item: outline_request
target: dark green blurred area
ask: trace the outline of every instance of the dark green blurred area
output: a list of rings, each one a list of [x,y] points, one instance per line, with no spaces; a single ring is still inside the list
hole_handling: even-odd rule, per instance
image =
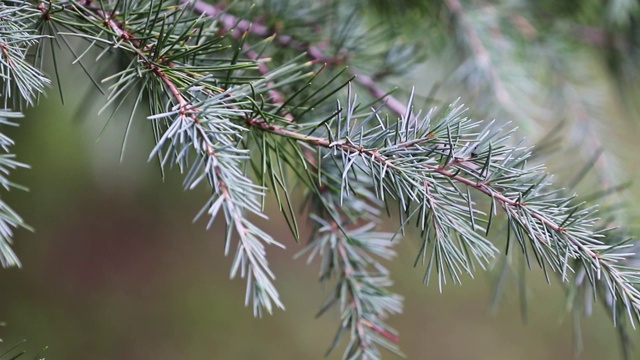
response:
[[[304,259],[292,259],[302,247],[293,241],[284,221],[271,207],[271,220],[261,224],[287,245],[287,250],[268,248],[286,310],[254,320],[251,310],[243,306],[244,281],[228,279],[230,259],[223,256],[222,225],[217,223],[211,231],[206,231],[202,222],[192,225],[192,220],[207,195],[200,191],[183,192],[177,172],[169,173],[163,183],[156,164],[145,161],[153,139],[146,119],[136,118],[123,163],[119,163],[120,147],[126,120],[110,124],[101,140],[95,143],[105,119],[94,116],[95,109],[74,120],[69,119],[80,99],[77,92],[68,91],[66,107],[53,95],[24,119],[18,129],[7,130],[16,141],[18,159],[31,165],[33,169],[16,171],[12,179],[31,188],[28,193],[12,191],[7,199],[37,232],[17,231],[15,248],[23,263],[23,268],[0,271],[0,318],[8,324],[0,333],[6,347],[26,337],[30,355],[47,345],[46,358],[50,359],[322,359],[339,321],[337,311],[315,320],[314,316],[325,295],[316,280],[317,264],[306,265]],[[529,321],[523,324],[516,287],[511,284],[496,316],[489,315],[491,292],[490,276],[481,273],[474,279],[466,279],[463,286],[448,285],[440,295],[435,286],[422,286],[422,270],[411,267],[417,248],[416,242],[408,238],[398,248],[400,254],[391,266],[399,293],[406,295],[406,311],[390,321],[401,332],[401,346],[410,359],[481,359],[569,359],[574,357],[571,318],[564,308],[564,297],[557,283],[548,286],[540,272],[530,273]],[[615,329],[600,308],[584,325],[584,348],[581,359],[614,359],[619,356]],[[342,356],[338,348],[328,359],[338,359]]]

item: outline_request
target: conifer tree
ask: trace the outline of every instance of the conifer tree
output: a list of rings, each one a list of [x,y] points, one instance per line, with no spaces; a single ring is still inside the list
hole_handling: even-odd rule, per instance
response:
[[[128,113],[129,124],[150,121],[156,142],[148,160],[165,171],[173,168],[184,174],[184,190],[205,187],[210,191],[198,214],[209,226],[220,217],[226,222],[226,236],[210,240],[224,243],[224,254],[233,257],[230,275],[246,281],[245,302],[257,317],[285,307],[267,256],[288,244],[256,225],[253,219],[263,216],[267,194],[273,194],[296,242],[305,242],[300,255],[320,267],[320,282],[332,284],[319,314],[335,309],[340,313],[336,335],[328,350],[345,341],[344,359],[380,359],[382,347],[400,354],[397,332],[386,323],[389,316],[402,312],[402,295],[391,292],[392,277],[385,264],[402,238],[418,238],[422,247],[412,262],[424,272],[424,282],[440,287],[489,268],[498,268],[495,302],[499,300],[504,274],[540,267],[549,281],[562,282],[575,317],[591,310],[594,300],[606,308],[620,334],[625,356],[630,359],[628,328],[640,319],[639,269],[635,267],[634,240],[624,229],[625,219],[606,209],[618,204],[614,193],[621,181],[613,156],[604,150],[595,103],[580,90],[580,66],[562,51],[599,51],[622,93],[632,93],[636,81],[638,4],[633,1],[476,1],[446,0],[442,2],[402,1],[272,1],[207,2],[200,0],[62,0],[56,1],[0,1],[0,79],[4,109],[0,113],[2,125],[16,125],[24,108],[36,106],[41,95],[58,91],[64,97],[58,55],[67,51],[96,88],[86,101],[103,103],[103,111]],[[394,91],[393,81],[429,58],[456,59],[441,67],[451,73],[439,94],[435,86],[429,95],[405,87]],[[566,181],[554,185],[542,163],[554,142],[568,143],[585,168]],[[0,262],[4,268],[21,264],[11,247],[15,228],[29,228],[26,221],[0,200]],[[11,152],[12,139],[0,134],[0,184],[6,189],[21,187],[9,181],[10,170],[23,166]],[[522,141],[516,125],[533,135],[562,123],[568,135],[534,145]],[[593,175],[600,191],[586,199],[573,193],[587,172]],[[308,218],[313,229],[311,239],[300,239],[300,219]],[[379,223],[390,217],[398,221],[396,233],[381,232]],[[51,75],[43,70],[46,63],[54,64]],[[468,108],[455,98],[469,100]],[[136,140],[125,135],[125,144]]]

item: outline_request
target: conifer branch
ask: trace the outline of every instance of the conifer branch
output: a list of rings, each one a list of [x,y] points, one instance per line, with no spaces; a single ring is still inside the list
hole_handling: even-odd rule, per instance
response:
[[[25,103],[33,107],[39,94],[42,94],[50,82],[40,71],[27,61],[27,53],[30,48],[36,45],[45,37],[36,33],[32,26],[40,15],[39,11],[25,2],[19,1],[14,5],[0,3],[0,78],[3,84],[4,108],[11,107],[21,109]]]
[[[506,88],[492,63],[491,55],[483,43],[480,37],[467,17],[463,7],[459,0],[445,0],[445,4],[451,15],[454,25],[454,29],[462,34],[459,38],[465,41],[464,45],[471,56],[474,66],[469,72],[479,76],[477,73],[484,74],[479,77],[486,79],[486,83],[490,86],[496,100],[506,109],[512,113],[516,113],[516,107]]]
[[[325,56],[321,45],[299,41],[290,35],[286,34],[277,34],[267,27],[263,25],[258,21],[251,21],[244,19],[240,19],[231,14],[225,12],[212,5],[201,0],[180,0],[185,4],[190,4],[196,12],[220,20],[223,25],[224,31],[235,36],[241,34],[248,33],[265,39],[273,37],[275,42],[280,45],[294,49],[304,53],[313,61],[319,63],[326,63],[330,64],[336,62],[336,59]],[[402,102],[392,95],[387,91],[382,90],[372,77],[349,68],[348,70],[353,76],[353,80],[364,88],[375,98],[384,103],[386,108],[399,116],[403,115],[406,109]]]
[[[13,233],[14,229],[22,227],[22,228],[31,229],[19,215],[8,205],[4,201],[0,199],[0,265],[5,268],[15,266],[20,267],[21,263],[11,247],[13,240]],[[25,188],[10,181],[7,176],[12,171],[18,168],[28,168],[27,165],[15,160],[16,156],[10,153],[9,149],[14,143],[11,139],[0,132],[0,146],[4,153],[0,155],[0,186],[4,191],[8,191],[12,188],[26,190]],[[18,125],[10,120],[23,117],[21,113],[12,112],[4,110],[0,110],[0,125],[5,126],[16,126]]]
[[[401,354],[396,344],[399,340],[397,332],[386,324],[385,320],[388,316],[402,311],[402,296],[390,292],[387,288],[392,285],[388,270],[371,255],[389,260],[396,253],[391,249],[393,234],[376,232],[376,224],[380,216],[379,209],[382,205],[372,192],[372,184],[365,177],[355,183],[351,189],[358,196],[351,199],[348,206],[342,203],[339,180],[342,174],[331,162],[318,163],[323,151],[318,152],[316,156],[311,148],[304,148],[304,156],[312,173],[311,178],[320,180],[316,186],[313,179],[309,184],[313,191],[308,191],[307,202],[313,227],[312,236],[304,250],[297,255],[308,253],[308,264],[317,256],[321,257],[320,281],[327,282],[335,275],[338,280],[333,292],[329,295],[317,315],[320,316],[333,306],[339,306],[341,314],[341,322],[333,342],[327,351],[327,355],[337,346],[342,336],[349,334],[350,339],[344,353],[343,358],[380,359],[379,345],[393,352]]]
[[[21,110],[26,105],[33,106],[39,96],[51,82],[38,69],[28,62],[27,57],[28,51],[39,43],[44,37],[38,34],[31,28],[39,16],[39,11],[28,4],[20,1],[10,4],[0,3],[0,82],[2,89],[0,95],[4,102],[4,108],[0,110],[0,126],[18,126],[13,120],[23,117],[22,113],[9,110],[10,106]],[[14,229],[19,228],[31,229],[17,213],[4,201],[0,199],[0,265],[5,268],[15,266],[20,267],[21,263],[11,246],[13,242]],[[8,180],[9,173],[18,168],[28,168],[28,165],[17,161],[15,154],[10,153],[10,147],[14,145],[13,139],[0,132],[0,148],[4,151],[0,156],[0,185],[6,192],[13,188],[25,190],[27,189]]]
[[[613,189],[617,184],[618,167],[614,158],[606,148],[602,133],[597,128],[595,112],[601,109],[589,104],[589,95],[576,90],[576,82],[589,81],[593,79],[570,79],[579,66],[573,63],[567,63],[559,48],[549,43],[529,21],[513,10],[502,11],[492,4],[483,4],[483,9],[477,10],[486,13],[506,13],[501,17],[507,17],[509,21],[524,37],[528,46],[534,45],[532,56],[537,57],[533,64],[541,63],[551,82],[548,99],[544,106],[553,108],[553,117],[545,120],[544,126],[560,117],[560,121],[569,120],[569,143],[577,148],[585,162],[592,158],[594,153],[601,153],[592,161],[599,185],[606,189]],[[493,60],[505,57],[502,49],[493,43],[503,42],[508,30],[498,26],[485,30],[494,35],[484,43],[477,27],[459,0],[448,0],[444,3],[451,13],[456,37],[462,40],[463,53],[470,56],[476,66],[464,72],[477,78],[478,82],[467,84],[470,90],[477,90],[477,86],[483,84],[492,90],[493,97],[510,114],[515,118],[521,118],[522,110],[518,108],[507,91],[507,82],[498,74],[498,69]],[[599,94],[592,97],[595,102],[601,102]],[[534,77],[533,68],[528,76]],[[550,117],[547,113],[542,117]],[[478,73],[485,75],[478,77]],[[478,24],[483,22],[475,20]]]
[[[222,209],[227,225],[225,254],[229,253],[232,233],[236,233],[239,238],[231,274],[247,278],[247,291],[246,302],[252,301],[255,315],[259,315],[262,308],[272,312],[272,303],[280,308],[284,307],[271,280],[275,277],[267,263],[264,243],[284,247],[246,218],[245,211],[263,216],[259,199],[264,196],[264,188],[256,185],[246,176],[237,170],[241,163],[249,158],[247,151],[240,148],[241,133],[247,130],[219,116],[242,118],[247,114],[246,94],[235,89],[225,90],[216,86],[206,85],[203,76],[191,70],[191,64],[167,60],[170,54],[160,55],[156,46],[144,42],[138,34],[141,30],[153,30],[153,24],[140,24],[144,29],[127,28],[120,19],[124,17],[145,16],[146,9],[128,9],[129,13],[103,9],[89,1],[76,1],[67,3],[77,9],[76,13],[90,21],[96,29],[95,33],[110,32],[114,38],[102,37],[99,41],[128,50],[132,57],[131,67],[120,74],[119,79],[131,78],[131,74],[137,72],[147,78],[138,92],[151,91],[151,82],[159,83],[167,96],[164,100],[150,96],[153,114],[150,119],[168,124],[149,158],[158,156],[162,165],[176,164],[184,171],[188,171],[185,181],[185,188],[192,189],[205,179],[212,188],[212,195],[199,216],[205,213],[210,217],[209,227]],[[191,42],[196,33],[200,41],[217,35],[202,32],[202,26],[200,32],[174,32],[158,33],[158,37],[176,37],[176,41]],[[159,11],[171,11],[164,16],[171,16],[174,23],[188,23],[194,20],[184,14],[184,9],[176,14],[170,7]],[[125,82],[120,80],[113,86],[112,99],[124,92],[126,88],[139,87],[138,82]],[[253,67],[254,63],[240,63],[232,68],[242,69]],[[193,29],[203,25],[197,19]],[[169,111],[156,112],[164,107]],[[191,150],[196,157],[190,160]],[[205,84],[201,89],[196,83]],[[254,83],[253,90],[260,86]],[[247,87],[244,92],[252,91]]]
[[[541,167],[522,167],[530,154],[522,149],[505,146],[499,150],[494,146],[504,141],[504,137],[492,143],[487,140],[498,135],[488,129],[476,134],[462,133],[451,135],[452,129],[470,129],[475,126],[457,116],[458,108],[449,115],[433,121],[429,115],[413,128],[405,118],[400,118],[400,123],[388,126],[380,120],[374,129],[367,129],[346,119],[337,119],[333,122],[344,124],[326,137],[311,136],[268,123],[260,119],[249,119],[247,125],[344,154],[343,183],[350,170],[358,168],[377,181],[377,196],[383,201],[386,193],[401,201],[403,209],[409,212],[411,204],[402,202],[405,197],[423,204],[426,210],[435,214],[438,210],[429,188],[434,187],[439,194],[450,190],[452,198],[444,199],[465,209],[473,224],[464,226],[463,221],[449,221],[448,231],[457,232],[481,264],[494,256],[495,249],[487,240],[479,237],[475,226],[480,219],[488,224],[484,232],[489,231],[496,204],[503,208],[509,221],[510,228],[526,256],[528,237],[536,259],[545,270],[547,266],[567,281],[569,273],[573,272],[568,260],[577,259],[583,264],[591,285],[595,288],[597,281],[602,279],[615,298],[625,306],[631,320],[635,321],[640,314],[640,293],[637,288],[640,272],[626,267],[623,261],[634,254],[618,252],[629,245],[616,246],[604,244],[600,239],[605,234],[592,230],[596,222],[595,209],[571,205],[573,198],[558,198],[555,191],[549,190]],[[489,197],[493,203],[488,219],[478,218],[470,196],[457,186],[447,189],[439,179],[447,179],[456,184],[468,187]],[[439,283],[445,282],[445,267],[455,281],[459,281],[458,269],[464,269],[471,274],[471,260],[460,254],[457,258],[445,259],[438,269]],[[438,226],[434,226],[436,245],[447,240],[438,236]],[[440,161],[429,157],[416,157],[416,154],[432,154],[440,157]],[[448,214],[435,217],[440,219],[454,216]],[[342,189],[348,189],[349,184],[342,183]],[[374,111],[366,121],[377,115]],[[425,248],[430,241],[427,234]]]
[[[393,234],[375,232],[375,222],[379,215],[377,200],[367,187],[357,183],[357,198],[352,199],[347,207],[339,203],[340,197],[325,186],[308,196],[311,209],[323,209],[317,212],[312,210],[311,220],[314,224],[314,235],[303,252],[309,253],[308,262],[312,261],[317,255],[321,257],[320,281],[326,282],[334,275],[338,278],[333,291],[328,297],[317,316],[321,315],[334,305],[338,304],[341,315],[340,325],[333,342],[327,353],[334,349],[343,335],[349,334],[350,340],[342,358],[380,359],[381,355],[377,346],[381,346],[399,354],[397,333],[384,322],[388,315],[402,312],[402,297],[386,289],[393,284],[389,278],[389,271],[376,260],[372,254],[387,260],[396,254],[391,248]],[[341,175],[336,173],[334,168],[325,167],[323,171],[325,179],[337,179]]]
[[[604,140],[601,133],[598,129],[594,113],[602,109],[594,109],[594,106],[589,106],[587,96],[579,92],[571,78],[575,65],[567,64],[565,60],[557,56],[554,51],[545,52],[541,51],[548,59],[550,64],[547,68],[553,81],[553,90],[549,95],[549,101],[557,113],[563,114],[574,123],[569,125],[572,138],[584,159],[589,159],[595,152],[602,151],[593,163],[598,182],[604,189],[612,189],[616,184],[618,168],[611,154],[606,150]]]

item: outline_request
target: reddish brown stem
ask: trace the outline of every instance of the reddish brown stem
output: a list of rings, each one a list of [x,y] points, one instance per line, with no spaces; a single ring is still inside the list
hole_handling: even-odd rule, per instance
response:
[[[339,148],[347,152],[367,155],[373,160],[382,165],[390,169],[397,169],[395,163],[384,156],[376,149],[367,149],[348,141],[337,141],[331,142],[325,138],[311,136],[302,134],[273,125],[269,124],[262,120],[254,118],[250,125],[284,136],[326,148]],[[511,199],[499,192],[493,189],[485,182],[472,180],[460,175],[456,172],[452,172],[445,166],[440,166],[425,164],[422,166],[427,170],[440,174],[457,182],[468,186],[495,199],[506,208],[526,207],[526,203],[521,203],[517,200]],[[554,231],[566,235],[565,229],[555,222],[549,219],[541,213],[531,210],[531,216],[544,224]],[[581,242],[569,236],[565,236],[568,241],[599,263],[600,255],[589,248]]]
[[[343,62],[324,55],[321,44],[312,44],[296,40],[292,36],[284,34],[277,34],[267,27],[257,22],[252,22],[244,19],[240,19],[219,9],[215,6],[200,0],[180,0],[186,4],[191,4],[196,12],[206,15],[210,17],[219,19],[224,27],[224,31],[235,37],[239,37],[243,33],[247,32],[258,37],[267,38],[273,36],[275,42],[281,45],[295,49],[305,53],[312,61],[322,63],[339,63]],[[406,112],[406,106],[396,98],[380,88],[371,77],[357,72],[350,68],[349,71],[355,76],[353,80],[362,86],[374,97],[379,98],[385,103],[387,108],[398,116],[409,116]],[[411,121],[416,121],[412,114]]]

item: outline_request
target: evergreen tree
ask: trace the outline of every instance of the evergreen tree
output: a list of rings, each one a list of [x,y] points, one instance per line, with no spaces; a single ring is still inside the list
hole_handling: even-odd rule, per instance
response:
[[[320,264],[320,281],[333,284],[319,314],[335,307],[341,313],[337,333],[329,351],[346,338],[345,359],[380,359],[382,347],[399,353],[397,332],[386,323],[387,317],[402,311],[402,296],[391,291],[391,275],[383,262],[394,256],[394,247],[402,237],[420,238],[421,250],[412,261],[425,269],[424,282],[456,283],[480,269],[498,268],[495,303],[499,300],[505,273],[524,274],[521,269],[541,267],[550,282],[555,277],[567,289],[567,300],[577,318],[591,309],[594,299],[607,308],[621,336],[625,356],[630,359],[628,325],[640,319],[639,270],[635,267],[634,240],[624,229],[626,219],[615,212],[621,174],[599,130],[598,98],[584,93],[581,84],[594,64],[579,64],[580,54],[597,51],[622,94],[635,93],[638,45],[638,4],[634,1],[411,1],[252,1],[225,2],[140,0],[0,1],[0,69],[4,109],[0,114],[3,125],[11,125],[55,83],[64,102],[64,95],[58,61],[59,52],[69,52],[95,88],[86,101],[102,101],[104,111],[128,113],[129,122],[151,121],[156,144],[148,158],[164,170],[176,168],[183,173],[185,190],[205,186],[211,191],[196,218],[225,219],[226,232],[224,253],[233,257],[231,276],[246,279],[246,302],[257,316],[284,306],[266,255],[287,245],[256,225],[252,218],[262,216],[267,194],[273,194],[295,240],[300,241],[299,217],[309,218],[314,229],[301,254]],[[557,152],[560,143],[583,159],[584,170],[554,186],[541,162]],[[418,65],[448,73],[445,83],[426,94],[407,88],[393,92],[393,81]],[[0,261],[4,267],[21,265],[11,247],[14,228],[29,226],[6,204],[0,201]],[[10,153],[11,139],[0,135],[0,184],[6,189],[20,187],[9,180],[8,172],[23,165]],[[534,148],[520,141],[514,122],[534,137],[549,131],[549,135]],[[595,182],[600,190],[586,199],[573,195],[580,182]],[[390,216],[399,222],[396,233],[380,232],[380,222]],[[513,120],[508,122],[472,120],[487,117]],[[54,74],[45,74],[43,67],[51,61]],[[469,109],[454,100],[458,96],[469,102]],[[636,111],[627,97],[626,112]]]

